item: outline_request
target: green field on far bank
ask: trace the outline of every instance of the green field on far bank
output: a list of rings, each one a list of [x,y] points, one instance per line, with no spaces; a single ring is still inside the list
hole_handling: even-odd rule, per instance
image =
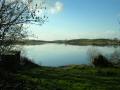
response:
[[[120,41],[116,39],[74,39],[70,40],[57,40],[51,41],[37,40],[24,40],[16,42],[16,44],[29,45],[36,45],[48,43],[57,43],[62,44],[75,45],[101,45],[99,46],[104,45],[102,46],[107,45],[119,45],[120,43]]]

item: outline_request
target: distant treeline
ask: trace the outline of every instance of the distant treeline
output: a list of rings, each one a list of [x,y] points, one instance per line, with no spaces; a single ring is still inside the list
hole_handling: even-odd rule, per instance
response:
[[[119,45],[120,44],[120,40],[114,39],[74,39],[70,40],[62,40],[52,41],[58,43],[63,43],[73,45]]]
[[[77,45],[119,45],[120,44],[120,40],[114,39],[74,39],[70,40],[60,40],[50,41],[36,40],[24,40],[15,42],[15,44],[22,44],[29,45],[27,44],[32,45],[36,45],[48,43],[55,43],[64,44]]]
[[[47,43],[47,41],[37,40],[20,40],[22,41],[17,41],[13,44],[24,45],[37,45]]]

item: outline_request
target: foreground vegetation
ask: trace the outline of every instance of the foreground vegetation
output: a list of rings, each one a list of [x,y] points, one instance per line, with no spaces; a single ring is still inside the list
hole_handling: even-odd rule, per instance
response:
[[[49,67],[39,66],[26,57],[22,57],[20,58],[20,62],[18,63],[16,58],[14,63],[8,63],[10,62],[6,59],[3,59],[3,61],[0,61],[0,90],[115,90],[120,90],[120,84],[119,86],[120,80],[120,66],[119,61],[117,64],[110,61],[106,57],[101,54],[98,55],[93,57],[92,61],[91,62],[92,65],[72,65],[57,67]],[[92,51],[94,55],[95,52]],[[6,56],[7,58],[10,56]],[[10,57],[9,60],[11,60]]]
[[[26,65],[25,67],[15,73],[10,73],[6,75],[2,76],[2,74],[1,73],[0,82],[0,89],[3,90],[10,90],[8,89],[15,90],[120,90],[120,68],[114,68],[116,67],[110,68],[95,68],[91,66],[79,65],[75,65],[59,67],[41,67],[37,66],[31,67],[31,68]]]

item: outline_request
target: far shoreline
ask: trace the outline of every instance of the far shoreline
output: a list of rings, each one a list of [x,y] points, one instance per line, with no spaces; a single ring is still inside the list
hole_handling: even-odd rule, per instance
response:
[[[62,44],[71,45],[85,46],[89,45],[98,46],[107,46],[116,45],[114,46],[119,45],[120,45],[120,40],[114,39],[73,39],[69,40],[57,40],[51,41],[37,40],[24,40],[15,42],[14,44],[23,45],[38,45],[50,43]]]

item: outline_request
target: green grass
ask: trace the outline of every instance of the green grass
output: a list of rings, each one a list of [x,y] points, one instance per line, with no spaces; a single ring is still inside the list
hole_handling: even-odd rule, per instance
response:
[[[16,75],[15,73],[15,80],[20,81],[24,81],[24,84],[22,88],[24,90],[58,90],[120,90],[120,68],[94,68],[89,66],[85,66],[71,65],[73,66],[61,67],[57,68],[43,67],[37,67],[29,69],[23,71],[19,71]]]

